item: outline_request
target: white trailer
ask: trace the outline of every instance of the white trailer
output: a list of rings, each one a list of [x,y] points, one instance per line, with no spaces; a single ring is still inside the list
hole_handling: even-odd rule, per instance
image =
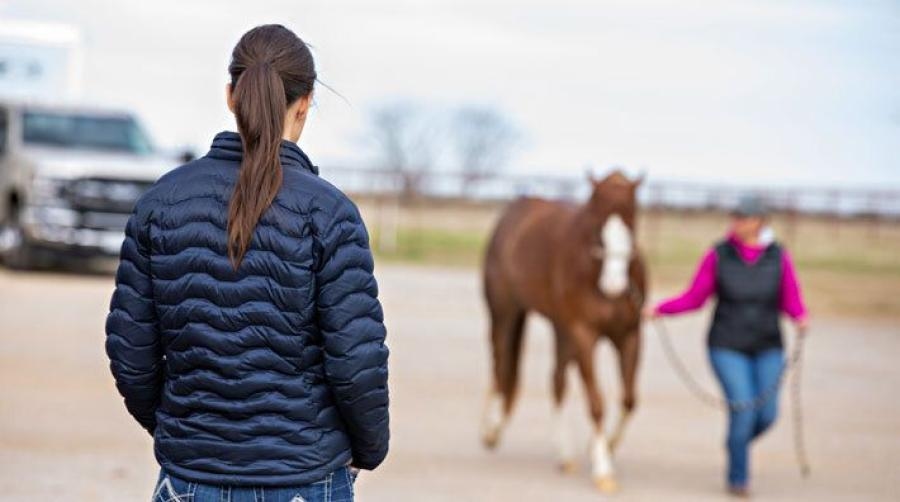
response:
[[[83,55],[82,36],[77,28],[63,24],[2,19],[0,23],[0,100],[53,102],[77,100],[81,96]]]

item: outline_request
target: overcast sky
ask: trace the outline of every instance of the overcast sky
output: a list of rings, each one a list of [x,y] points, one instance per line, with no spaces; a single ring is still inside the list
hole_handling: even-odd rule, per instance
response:
[[[257,24],[279,21],[313,45],[321,79],[343,95],[346,101],[321,88],[317,93],[318,104],[300,144],[326,172],[329,165],[371,165],[373,152],[365,147],[366,113],[379,103],[399,97],[446,108],[468,103],[487,104],[503,110],[525,133],[526,141],[508,171],[579,175],[588,164],[601,169],[616,163],[657,178],[785,184],[900,186],[900,3],[889,0],[795,0],[447,1],[335,1],[259,0],[239,2],[205,0],[103,1],[0,0],[0,18],[63,22],[81,29],[85,46],[84,87],[87,102],[135,108],[161,145],[189,144],[204,152],[214,132],[235,127],[223,104],[228,55],[242,32]]]

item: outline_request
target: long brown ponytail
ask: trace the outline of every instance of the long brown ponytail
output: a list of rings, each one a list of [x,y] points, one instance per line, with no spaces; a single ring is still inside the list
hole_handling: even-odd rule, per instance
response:
[[[228,255],[235,269],[239,267],[250,245],[255,227],[264,213],[274,201],[282,182],[282,168],[279,156],[287,108],[298,99],[311,94],[316,77],[313,58],[306,44],[291,31],[281,25],[262,25],[245,33],[233,50],[229,71],[231,78],[232,97],[238,130],[242,140],[243,154],[239,176],[230,201],[228,219]]]

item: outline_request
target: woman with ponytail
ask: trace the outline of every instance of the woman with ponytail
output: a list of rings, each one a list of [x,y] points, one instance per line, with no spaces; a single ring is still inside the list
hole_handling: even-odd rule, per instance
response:
[[[388,351],[367,233],[356,206],[341,192],[318,176],[318,170],[297,144],[306,122],[317,75],[308,45],[286,28],[267,24],[248,31],[233,50],[226,93],[228,106],[235,116],[238,131],[216,134],[208,154],[166,174],[139,199],[129,220],[106,327],[106,348],[115,382],[129,412],[153,437],[155,455],[161,467],[153,501],[351,501],[357,470],[376,468],[386,456],[389,436],[387,370]]]

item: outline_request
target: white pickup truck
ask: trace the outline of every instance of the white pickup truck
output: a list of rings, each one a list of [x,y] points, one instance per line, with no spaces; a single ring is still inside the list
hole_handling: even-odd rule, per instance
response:
[[[58,258],[70,256],[114,256],[118,254],[124,235],[124,227],[136,200],[157,178],[180,162],[175,156],[158,153],[137,120],[129,113],[107,110],[0,103],[0,257],[7,267],[24,269],[50,265]]]

